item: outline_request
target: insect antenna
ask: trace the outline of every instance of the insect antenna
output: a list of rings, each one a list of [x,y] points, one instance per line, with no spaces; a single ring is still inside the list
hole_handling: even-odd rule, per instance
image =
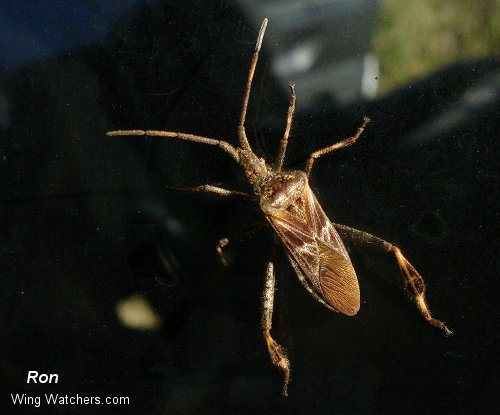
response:
[[[258,61],[259,54],[267,25],[269,19],[265,18],[262,23],[256,43],[246,84],[245,94],[243,100],[242,107],[238,129],[238,135],[241,147],[246,150],[252,151],[246,134],[245,127],[245,123],[252,82],[254,76],[256,65]]]
[[[287,119],[284,134],[280,142],[279,152],[275,163],[274,170],[279,171],[282,169],[288,143],[288,140],[294,115],[296,98],[295,89],[295,84],[291,83],[289,86],[291,93],[289,105],[287,115]]]

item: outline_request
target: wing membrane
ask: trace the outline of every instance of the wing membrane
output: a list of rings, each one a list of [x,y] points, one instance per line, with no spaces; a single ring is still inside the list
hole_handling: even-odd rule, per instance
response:
[[[360,294],[358,281],[350,260],[342,255],[338,251],[319,242],[318,243],[320,258],[320,281],[324,297],[328,304],[344,314],[352,316],[358,312],[360,305]]]

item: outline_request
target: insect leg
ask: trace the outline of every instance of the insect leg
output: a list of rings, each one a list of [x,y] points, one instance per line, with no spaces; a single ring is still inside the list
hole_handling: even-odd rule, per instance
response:
[[[246,150],[252,151],[246,135],[245,126],[246,115],[247,111],[252,82],[262,43],[265,31],[267,26],[268,20],[269,19],[265,18],[262,23],[260,28],[249,71],[246,85],[245,94],[243,100],[242,107],[238,129],[238,135],[241,147]]]
[[[365,127],[368,123],[370,121],[368,117],[365,116],[362,123],[353,136],[343,140],[339,142],[314,152],[310,155],[307,161],[306,166],[305,172],[309,175],[312,169],[313,164],[316,159],[324,155],[341,148],[354,144],[364,130]]]
[[[267,222],[263,221],[258,222],[253,224],[242,229],[236,233],[227,237],[222,238],[217,242],[216,249],[224,266],[227,266],[227,262],[224,254],[223,249],[233,241],[239,241],[253,234],[262,227],[267,226]]]
[[[425,284],[423,278],[410,262],[406,258],[398,247],[393,244],[366,232],[348,227],[344,225],[334,224],[335,227],[342,236],[351,241],[360,245],[366,246],[384,252],[389,252],[394,254],[396,258],[404,279],[406,287],[410,287],[411,292],[415,300],[416,304],[424,318],[432,325],[443,330],[447,336],[451,335],[452,331],[448,329],[442,321],[433,318],[427,305],[425,299]]]
[[[279,152],[275,164],[275,170],[279,172],[282,168],[288,143],[289,134],[291,129],[292,122],[295,109],[296,96],[295,91],[295,84],[291,83],[289,86],[291,93],[289,105],[288,109],[286,125],[284,134],[280,142]]]
[[[201,185],[190,188],[179,188],[167,186],[167,190],[190,192],[199,192],[214,193],[224,197],[233,197],[233,196],[248,200],[257,201],[258,197],[255,195],[239,191],[225,189],[220,187],[206,184],[208,185]]]
[[[290,378],[290,363],[286,354],[286,352],[272,337],[270,333],[272,326],[272,319],[274,303],[275,279],[274,266],[272,262],[269,262],[267,267],[265,285],[262,298],[263,304],[262,318],[261,323],[264,336],[272,363],[280,368],[284,373],[284,380],[283,395],[286,396],[288,395],[287,389]]]
[[[108,136],[129,136],[152,137],[168,137],[181,139],[187,141],[188,141],[217,146],[232,157],[237,162],[239,162],[239,153],[232,145],[225,141],[191,134],[169,131],[145,130],[116,130],[114,131],[110,131],[105,134]]]

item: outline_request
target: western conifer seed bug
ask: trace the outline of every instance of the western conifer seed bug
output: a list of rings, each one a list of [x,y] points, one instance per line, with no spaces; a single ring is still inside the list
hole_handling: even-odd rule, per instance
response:
[[[255,195],[248,194],[211,185],[201,185],[188,190],[199,192],[211,192],[223,196],[240,196],[258,201],[266,219],[282,241],[290,262],[303,286],[317,301],[330,310],[350,316],[356,315],[360,307],[360,294],[357,276],[340,235],[347,240],[384,252],[392,253],[397,261],[406,285],[409,289],[422,316],[431,324],[441,329],[448,335],[453,334],[442,322],[432,317],[425,300],[425,285],[422,277],[397,246],[366,232],[330,222],[307,182],[315,160],[333,151],[354,144],[362,133],[369,120],[366,116],[353,136],[314,152],[307,159],[305,170],[284,170],[283,165],[294,113],[296,97],[294,84],[289,84],[291,95],[289,103],[285,130],[279,146],[278,155],[273,165],[257,156],[252,149],[246,135],[245,122],[252,82],[268,20],[264,18],[259,32],[248,75],[237,132],[239,143],[236,147],[226,141],[180,132],[148,130],[119,130],[107,132],[107,136],[169,137],[219,147],[239,164],[249,182],[253,187]],[[272,362],[282,370],[284,375],[283,395],[287,395],[291,366],[284,348],[273,339],[271,332],[275,285],[274,263],[269,262],[267,266],[262,302],[262,330]],[[219,253],[228,240],[223,238],[218,246]]]

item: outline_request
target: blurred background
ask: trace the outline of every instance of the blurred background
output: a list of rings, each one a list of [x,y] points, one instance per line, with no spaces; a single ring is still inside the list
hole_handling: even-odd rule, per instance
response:
[[[429,413],[480,414],[498,410],[498,305],[498,122],[500,111],[500,1],[365,0],[183,1],[5,1],[0,4],[0,203],[1,405],[3,413],[177,413],[337,413],[344,414]],[[111,129],[165,129],[221,138],[235,144],[241,100],[258,29],[264,16],[270,17],[251,97],[246,129],[256,153],[273,161],[285,123],[290,82],[296,83],[298,105],[285,167],[300,170],[310,152],[352,135],[365,114],[373,119],[357,144],[317,161],[310,183],[331,220],[371,232],[399,245],[427,281],[429,308],[456,333],[449,339],[423,320],[404,290],[394,258],[348,244],[360,282],[363,307],[351,319],[328,311],[307,294],[296,278],[278,241],[267,227],[248,233],[263,217],[252,202],[171,190],[208,183],[251,192],[240,169],[224,154],[212,148],[174,140],[105,137]],[[260,329],[261,296],[266,261],[276,262],[278,281],[273,330],[275,338],[287,348],[293,369],[288,398],[281,398],[282,376],[270,363]],[[12,394],[31,396],[53,393],[72,396],[129,397],[128,405],[13,405]],[[25,384],[28,370],[59,374],[58,385]],[[214,247],[222,236],[232,239],[225,251],[227,267],[222,264]]]

